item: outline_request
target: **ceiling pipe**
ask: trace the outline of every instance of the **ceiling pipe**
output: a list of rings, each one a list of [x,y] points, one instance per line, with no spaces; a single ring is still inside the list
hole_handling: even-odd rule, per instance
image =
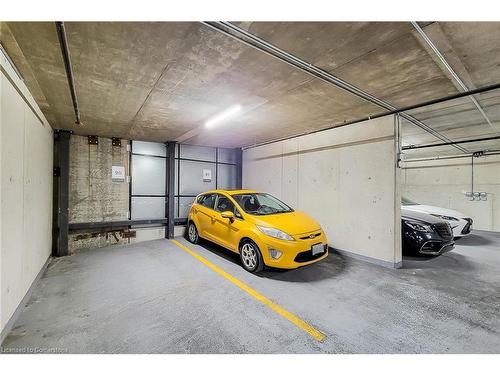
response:
[[[74,122],[78,125],[82,124],[81,123],[80,114],[78,104],[73,75],[73,73],[67,41],[65,27],[63,22],[55,22],[59,41],[60,46],[65,68],[68,82],[75,115],[76,121]]]
[[[393,114],[399,113],[403,111],[407,111],[424,107],[442,103],[447,101],[454,100],[462,98],[469,96],[483,93],[500,89],[500,83],[496,83],[494,84],[485,86],[475,89],[457,93],[446,96],[439,98],[433,99],[415,104],[399,108],[398,110],[386,112],[382,114],[383,116]]]
[[[402,150],[410,150],[428,148],[434,147],[449,146],[458,144],[462,144],[476,142],[488,141],[492,140],[496,140],[500,139],[500,136],[494,136],[492,137],[470,139],[459,141],[450,142],[433,144],[417,145],[412,145],[404,146],[403,145]]]
[[[447,137],[441,134],[419,120],[408,114],[400,112],[396,107],[387,102],[382,100],[339,78],[330,73],[311,64],[277,47],[249,32],[234,25],[229,22],[221,21],[211,21],[209,22],[201,22],[205,25],[213,29],[240,41],[271,56],[297,68],[313,76],[331,84],[380,107],[395,113],[400,113],[402,117],[431,134],[437,138],[445,142],[452,142]],[[455,147],[465,153],[469,151],[457,145]]]
[[[419,158],[414,158],[405,160],[401,160],[403,163],[420,162],[440,160],[447,160],[452,159],[467,158],[476,157],[475,153],[471,153],[467,154],[451,155],[443,156],[439,156]],[[488,150],[481,152],[480,156],[489,156],[500,155],[500,150],[492,150],[486,151]]]
[[[404,107],[394,111],[388,111],[354,120],[347,122],[345,122],[327,127],[309,132],[281,138],[265,142],[250,146],[244,147],[242,149],[246,149],[273,143],[280,141],[296,138],[302,136],[332,129],[346,126],[369,120],[397,114],[401,112],[420,108],[453,100],[471,95],[487,92],[500,89],[500,83],[491,85],[464,92],[454,94],[440,98],[427,101]]]
[[[469,91],[468,87],[464,83],[458,75],[449,64],[437,47],[430,38],[418,24],[418,23],[412,20],[412,24],[419,34],[436,55],[441,62],[447,70],[455,80],[463,91]],[[486,114],[484,110],[474,96],[469,96],[470,99],[476,107],[482,116],[492,129],[497,133],[499,133],[499,131],[492,123]]]

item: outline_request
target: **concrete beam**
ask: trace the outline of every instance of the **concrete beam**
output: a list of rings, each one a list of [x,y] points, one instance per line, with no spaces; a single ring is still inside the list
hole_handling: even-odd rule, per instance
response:
[[[468,91],[476,88],[467,69],[459,57],[455,52],[450,42],[441,29],[437,22],[426,26],[425,31],[419,26],[417,22],[412,22],[421,41],[423,46],[428,52],[438,66],[442,69],[444,74],[449,77],[451,81],[460,92]],[[492,123],[482,106],[474,96],[470,96],[469,98],[475,106],[483,118],[493,131],[500,135],[500,125]]]
[[[313,64],[283,50],[261,38],[229,22],[202,22],[206,25],[226,35],[234,38],[262,52],[270,55],[282,62],[286,63],[319,79],[341,89],[370,103],[381,107],[386,110],[391,111],[397,110],[397,107],[386,101],[381,99],[354,85],[347,81],[342,79],[331,73],[318,67]],[[452,141],[424,123],[420,120],[406,113],[400,113],[405,119],[441,140],[447,142]],[[468,151],[457,146],[464,153]]]

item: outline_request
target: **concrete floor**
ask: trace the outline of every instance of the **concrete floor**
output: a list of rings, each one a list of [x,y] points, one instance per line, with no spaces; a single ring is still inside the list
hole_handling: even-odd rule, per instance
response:
[[[328,338],[320,343],[167,240],[161,240],[126,246],[86,250],[72,256],[53,260],[12,331],[3,344],[3,351],[22,351],[26,348],[74,353],[500,353],[500,234],[476,232],[469,237],[459,241],[454,251],[433,259],[404,259],[404,269],[392,270],[362,262],[333,253],[322,263],[294,271],[266,271],[258,276],[247,273],[239,266],[237,257],[221,248],[205,243],[201,246],[187,245],[194,251],[323,332]]]

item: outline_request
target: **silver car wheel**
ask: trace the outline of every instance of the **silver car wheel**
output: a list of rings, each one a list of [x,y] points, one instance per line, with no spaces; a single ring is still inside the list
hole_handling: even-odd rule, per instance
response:
[[[188,230],[188,234],[190,242],[196,242],[197,238],[197,233],[195,225],[191,223],[189,226]]]
[[[242,246],[242,248],[241,253],[243,262],[247,268],[251,270],[255,269],[258,261],[257,251],[256,250],[252,244],[247,243]]]

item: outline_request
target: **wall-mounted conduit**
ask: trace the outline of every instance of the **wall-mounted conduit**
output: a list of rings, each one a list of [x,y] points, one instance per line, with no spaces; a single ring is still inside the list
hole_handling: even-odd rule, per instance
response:
[[[471,158],[474,154],[475,153],[470,153],[468,154],[453,155],[439,156],[427,157],[419,158],[415,158],[404,160],[403,161],[404,163],[421,162],[431,161],[444,160],[456,159],[467,158]],[[479,155],[483,157],[490,156],[500,155],[500,149],[496,150],[492,150],[484,151]]]
[[[419,149],[437,147],[447,146],[452,145],[468,143],[482,142],[487,141],[496,140],[500,139],[500,136],[491,136],[493,137],[477,138],[451,142],[439,143],[420,145],[412,145],[404,146],[403,145],[402,150],[408,150]]]
[[[65,27],[63,22],[55,22],[59,41],[67,78],[74,110],[76,121],[74,122],[78,125],[82,124],[81,123],[80,115],[74,81],[72,68],[69,51],[68,47],[66,34]]]

